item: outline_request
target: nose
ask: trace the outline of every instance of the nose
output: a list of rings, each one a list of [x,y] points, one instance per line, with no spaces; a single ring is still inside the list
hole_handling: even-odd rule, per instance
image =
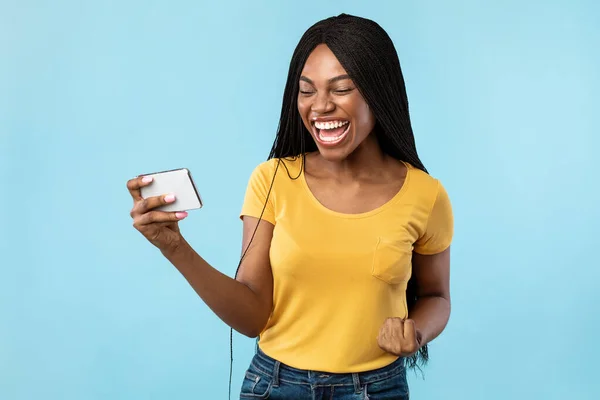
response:
[[[335,104],[330,100],[329,93],[325,92],[326,93],[319,93],[315,96],[314,101],[311,105],[311,111],[317,114],[322,114],[330,112],[335,109]]]

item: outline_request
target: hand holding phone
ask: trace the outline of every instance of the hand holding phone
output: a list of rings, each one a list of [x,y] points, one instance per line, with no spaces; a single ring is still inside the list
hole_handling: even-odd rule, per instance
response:
[[[187,211],[202,208],[203,204],[189,170],[184,168],[170,170],[148,174],[142,176],[152,178],[151,184],[140,188],[140,193],[142,198],[146,198],[170,194],[174,195],[176,200],[172,203],[159,206],[155,210],[164,211]]]
[[[130,213],[135,228],[164,253],[176,250],[184,241],[179,229],[178,222],[187,216],[187,211],[201,208],[203,204],[190,173],[187,169],[182,168],[139,176],[128,181],[127,185],[129,192],[133,199],[134,205]]]

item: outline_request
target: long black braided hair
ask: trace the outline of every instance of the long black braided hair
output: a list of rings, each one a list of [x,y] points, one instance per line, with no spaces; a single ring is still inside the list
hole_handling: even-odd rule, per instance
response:
[[[302,36],[292,56],[285,88],[277,132],[268,159],[278,159],[275,176],[283,158],[305,157],[305,153],[317,150],[316,144],[303,124],[298,108],[297,99],[301,72],[308,57],[318,45],[325,44],[332,51],[354,83],[369,106],[376,120],[374,131],[383,152],[396,159],[406,162],[423,171],[427,172],[418,155],[410,119],[408,100],[404,79],[396,49],[389,35],[378,23],[365,18],[344,14],[321,20],[309,28]],[[406,360],[407,368],[413,368],[425,364],[430,359],[426,343],[418,352]],[[418,287],[414,275],[408,282],[406,294],[407,306],[410,314],[417,300]],[[275,175],[267,194],[267,200],[273,186]],[[231,390],[231,368],[230,370],[230,394]]]

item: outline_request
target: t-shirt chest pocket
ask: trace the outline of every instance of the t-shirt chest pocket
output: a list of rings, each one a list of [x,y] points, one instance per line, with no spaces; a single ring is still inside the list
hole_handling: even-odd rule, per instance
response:
[[[377,278],[389,284],[399,284],[408,281],[411,275],[412,265],[412,245],[398,241],[390,240],[383,238],[378,238],[373,257],[372,264],[372,275]]]

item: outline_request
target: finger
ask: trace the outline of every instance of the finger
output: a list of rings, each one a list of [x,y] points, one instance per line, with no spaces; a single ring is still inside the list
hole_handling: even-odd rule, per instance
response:
[[[387,343],[387,336],[385,331],[385,327],[382,327],[382,330],[381,328],[377,337],[377,342],[380,347],[384,349],[386,349]]]
[[[141,176],[134,178],[130,179],[127,183],[127,187],[134,201],[138,201],[142,199],[140,188],[148,185],[152,182],[153,178],[149,176]]]
[[[416,344],[417,343],[416,336],[416,326],[413,320],[407,318],[404,322],[403,330],[403,334],[405,342],[406,343],[412,344]]]
[[[379,343],[386,345],[390,343],[394,342],[397,335],[395,333],[396,329],[395,325],[396,323],[393,318],[387,318],[384,323],[380,329],[379,333],[378,338]]]
[[[388,326],[388,322],[386,319],[382,325],[379,330],[377,337],[377,340],[380,345],[385,342],[386,337],[387,337]]]
[[[187,217],[188,213],[186,212],[169,212],[155,211],[151,211],[141,215],[135,219],[134,224],[139,226],[151,224],[155,223],[174,222],[179,221]]]
[[[378,337],[382,339],[387,336],[387,335],[389,328],[389,323],[387,319],[386,319],[379,329],[379,333]]]
[[[400,340],[403,339],[404,335],[404,323],[403,319],[399,318],[393,318],[393,327],[392,331],[393,331],[396,338]]]
[[[144,214],[151,210],[163,205],[173,203],[176,199],[175,195],[171,194],[156,196],[150,197],[137,201],[132,212],[134,214]]]
[[[402,351],[404,343],[403,334],[403,319],[395,317],[393,318],[388,318],[387,322],[387,326],[386,349],[393,354],[399,355]]]

